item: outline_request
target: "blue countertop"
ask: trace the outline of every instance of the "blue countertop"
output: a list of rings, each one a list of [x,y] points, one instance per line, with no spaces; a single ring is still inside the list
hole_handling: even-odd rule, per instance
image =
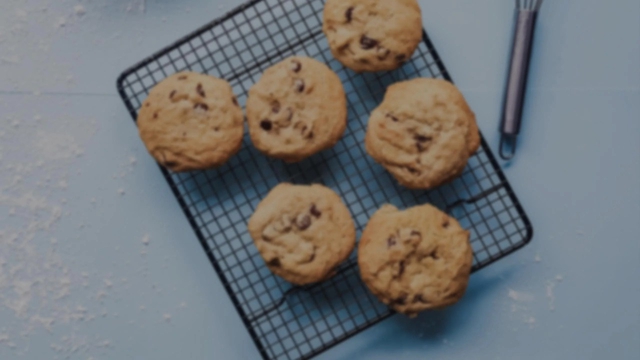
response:
[[[232,8],[234,1],[95,0],[91,1],[7,0],[0,7],[0,359],[254,359],[260,356],[158,168],[147,154],[115,89],[115,79],[125,68]],[[516,159],[503,168],[535,227],[532,244],[472,276],[467,296],[456,306],[410,320],[397,315],[322,354],[318,359],[636,359],[640,358],[640,111],[640,1],[560,0],[545,2],[539,15],[523,127]],[[476,112],[481,130],[495,152],[498,139],[498,121],[511,37],[513,1],[421,0],[425,27],[452,76]]]

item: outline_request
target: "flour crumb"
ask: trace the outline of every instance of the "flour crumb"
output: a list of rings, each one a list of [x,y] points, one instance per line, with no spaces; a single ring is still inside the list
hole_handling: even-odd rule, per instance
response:
[[[143,305],[142,305],[139,307],[140,311],[145,311],[146,309],[147,308]]]
[[[104,283],[107,288],[112,288],[113,284],[113,283],[110,279],[106,279],[105,278]]]
[[[182,302],[181,304],[180,302],[179,308],[183,309],[187,308],[187,304],[186,302]]]
[[[84,6],[82,5],[77,5],[74,7],[74,11],[76,15],[80,17],[86,14],[86,10]]]
[[[166,313],[166,314],[163,315],[163,318],[165,322],[171,322],[172,317],[171,314]]]
[[[536,318],[532,316],[531,316],[524,318],[524,323],[528,324],[530,328],[533,328],[536,322]]]
[[[62,17],[60,17],[55,25],[58,28],[64,28],[67,24],[66,19]]]
[[[512,289],[508,289],[508,297],[513,300],[517,302],[530,302],[534,300],[534,295],[529,293],[519,292]]]
[[[142,243],[146,246],[148,246],[150,242],[150,236],[147,234],[145,234],[141,240]]]
[[[555,280],[558,282],[562,282],[564,278],[562,275],[558,274],[557,276],[556,274]]]
[[[122,188],[121,188],[117,190],[118,194],[122,196],[124,196],[125,192],[126,191]]]
[[[129,159],[129,163],[132,165],[136,165],[137,163],[137,159],[135,157],[131,156]]]
[[[540,253],[537,253],[534,258],[534,261],[537,263],[541,262],[541,258],[539,254]]]

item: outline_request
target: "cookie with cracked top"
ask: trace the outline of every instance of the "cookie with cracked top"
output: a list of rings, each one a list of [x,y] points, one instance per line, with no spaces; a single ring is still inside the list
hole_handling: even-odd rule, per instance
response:
[[[422,39],[422,23],[420,6],[416,0],[327,0],[324,9],[323,29],[334,57],[347,67],[357,72],[372,72],[396,69],[410,58]]]
[[[250,135],[254,146],[266,155],[289,162],[298,162],[316,153],[331,147],[340,139],[346,129],[347,117],[346,95],[339,77],[323,63],[307,57],[290,57],[266,70],[259,81],[250,90],[246,108]]]
[[[393,84],[388,88],[383,101],[371,114],[365,139],[366,150],[374,159],[384,167],[404,186],[414,189],[430,189],[452,180],[462,174],[470,156],[476,152],[480,144],[480,137],[474,115],[460,91],[448,81],[436,79],[420,78]]]
[[[319,282],[332,276],[337,266],[348,258],[355,245],[355,226],[349,211],[336,193],[327,187],[320,185],[305,186],[282,183],[272,189],[266,197],[260,202],[248,223],[249,232],[257,248],[271,271],[293,284],[302,285]]]
[[[240,149],[244,128],[242,111],[229,83],[223,80],[207,75],[189,72],[181,72],[168,77],[152,88],[147,98],[143,103],[137,119],[139,134],[150,154],[163,166],[175,172],[213,168],[223,164]]]
[[[425,310],[445,307],[455,303],[465,294],[473,259],[472,249],[469,240],[469,232],[463,229],[456,220],[430,205],[418,206],[402,211],[391,205],[384,205],[372,216],[363,232],[358,249],[358,262],[362,279],[369,289],[384,303],[398,312],[411,316]]]

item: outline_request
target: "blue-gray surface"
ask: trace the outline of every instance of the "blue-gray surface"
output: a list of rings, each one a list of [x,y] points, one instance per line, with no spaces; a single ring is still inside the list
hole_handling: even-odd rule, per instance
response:
[[[35,140],[39,129],[21,125],[41,117],[51,128],[83,139],[85,118],[91,133],[83,147],[84,153],[64,166],[69,175],[59,190],[47,198],[66,198],[63,208],[68,211],[48,232],[58,242],[57,253],[71,274],[81,284],[83,276],[92,279],[86,287],[73,282],[62,302],[81,307],[97,319],[64,323],[58,313],[51,328],[26,327],[19,308],[6,306],[0,309],[0,359],[251,359],[259,356],[222,286],[155,164],[142,147],[132,122],[115,92],[115,78],[125,68],[232,7],[232,0],[146,1],[146,12],[138,7],[143,1],[94,1],[84,3],[86,14],[74,9],[75,1],[27,3],[11,0],[0,5],[0,122],[24,121],[18,127],[32,129]],[[544,2],[538,25],[522,134],[516,159],[503,167],[535,227],[535,236],[530,246],[474,275],[467,295],[458,306],[409,320],[398,315],[322,354],[319,359],[431,359],[472,357],[474,359],[636,359],[640,357],[640,3],[637,0],[557,0]],[[494,150],[512,23],[513,1],[421,0],[425,26],[452,76],[478,115],[479,125]],[[26,154],[34,142],[26,131],[24,141],[2,138],[0,160],[5,162],[24,151]],[[8,228],[12,218],[6,196],[0,193],[0,229]],[[1,287],[0,301],[11,297],[17,287]],[[12,253],[0,249],[0,286],[3,280],[3,257]],[[130,156],[138,159],[135,166],[129,165]],[[150,241],[147,246],[141,240],[148,233]],[[6,265],[21,259],[4,259]]]

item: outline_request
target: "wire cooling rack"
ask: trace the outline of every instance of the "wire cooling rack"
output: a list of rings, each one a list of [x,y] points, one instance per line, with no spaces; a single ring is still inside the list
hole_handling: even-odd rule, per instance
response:
[[[295,287],[272,274],[264,264],[248,233],[246,224],[258,203],[273,186],[285,181],[296,183],[322,183],[337,191],[350,209],[356,223],[359,237],[370,216],[384,203],[392,203],[402,208],[429,202],[452,214],[470,231],[474,257],[474,272],[526,245],[532,237],[532,226],[485,141],[460,178],[433,191],[411,191],[399,186],[388,173],[366,154],[363,144],[368,116],[382,99],[386,87],[396,81],[418,77],[450,78],[426,33],[423,41],[410,61],[394,72],[360,75],[346,69],[333,58],[321,29],[324,0],[254,0],[234,10],[222,18],[208,24],[124,72],[117,82],[118,90],[134,121],[143,100],[154,85],[171,74],[185,70],[206,73],[228,80],[232,85],[240,103],[245,104],[248,90],[268,67],[291,55],[305,55],[323,61],[339,75],[343,82],[348,99],[349,117],[347,130],[338,145],[300,163],[289,165],[264,157],[252,146],[248,135],[244,137],[242,150],[224,166],[215,170],[176,174],[161,169],[260,353],[264,359],[291,359],[310,358],[390,316],[393,312],[374,298],[360,281],[354,253],[331,280],[313,286]]]

